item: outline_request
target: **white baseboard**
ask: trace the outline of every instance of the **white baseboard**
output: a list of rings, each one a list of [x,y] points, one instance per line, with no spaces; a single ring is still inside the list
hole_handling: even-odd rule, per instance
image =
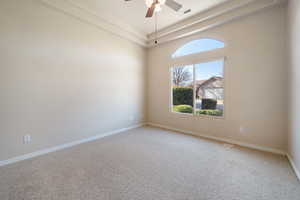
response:
[[[71,147],[84,143],[92,141],[103,138],[104,137],[116,134],[129,130],[140,127],[146,125],[143,123],[125,128],[120,129],[104,133],[98,135],[83,139],[60,145],[53,147],[41,150],[23,155],[15,157],[5,160],[0,161],[0,167],[6,165],[18,162],[24,160],[29,159],[42,155],[57,151]]]
[[[14,163],[19,161],[28,159],[41,155],[71,147],[80,144],[96,140],[108,136],[123,132],[132,129],[144,126],[146,124],[151,126],[165,129],[179,132],[191,135],[205,138],[214,140],[228,143],[237,145],[254,149],[262,151],[269,152],[282,155],[287,155],[292,164],[292,162],[292,161],[287,153],[281,150],[276,149],[267,147],[264,147],[256,145],[245,143],[224,138],[212,136],[201,134],[191,131],[189,131],[159,124],[148,122],[150,123],[143,123],[128,127],[108,132],[87,138],[81,140],[75,141],[57,146],[41,150],[27,154],[19,156],[9,159],[1,161],[0,162],[0,167],[5,165]],[[294,163],[293,165],[294,168]]]
[[[286,156],[291,165],[293,170],[294,170],[295,174],[299,181],[300,181],[300,170],[297,168],[295,163],[292,158],[287,152],[280,150],[272,148],[255,145],[247,143],[245,143],[229,139],[218,137],[201,134],[191,131],[189,131],[172,127],[154,123],[148,122],[147,125],[164,129],[173,131],[180,132],[185,134],[203,138],[210,139],[218,141],[236,145],[253,149],[261,151],[268,152],[272,153]]]
[[[298,178],[299,182],[300,180],[300,172],[297,168],[295,163],[292,158],[288,153],[287,156],[287,157],[295,173]]]
[[[196,132],[179,129],[168,126],[163,125],[149,122],[150,123],[143,123],[128,127],[108,132],[87,138],[80,140],[75,141],[57,146],[41,150],[27,154],[19,156],[6,160],[0,161],[0,167],[6,165],[15,163],[20,161],[29,159],[46,154],[57,151],[72,147],[80,144],[89,142],[109,136],[123,132],[146,125],[146,124],[151,126],[165,129],[183,133],[185,134],[192,135],[197,137],[201,137],[218,141],[224,142],[241,146],[257,150],[288,156],[287,157],[295,173],[300,181],[300,172],[297,168],[293,160],[290,155],[285,152],[281,150],[250,144],[236,141],[229,139],[212,136],[196,133]]]
[[[270,152],[276,154],[282,155],[286,156],[286,152],[281,150],[257,145],[246,143],[241,142],[229,139],[213,136],[202,134],[201,134],[197,132],[180,129],[172,127],[154,123],[149,122],[149,123],[146,124],[155,127],[161,128],[174,131],[179,132],[190,135],[203,138],[210,139],[218,141],[232,144],[240,146],[249,148],[266,152]]]
[[[150,123],[150,121],[147,125],[164,129],[174,131],[179,132],[190,135],[203,138],[210,139],[222,142],[233,144],[240,146],[249,148],[261,151],[268,152],[272,153],[286,156],[291,165],[293,170],[294,170],[295,174],[299,181],[300,181],[300,170],[297,168],[295,163],[292,158],[287,152],[280,150],[272,148],[259,146],[257,145],[250,144],[236,141],[229,139],[212,136],[201,134],[191,131],[184,130],[172,127],[154,123]]]

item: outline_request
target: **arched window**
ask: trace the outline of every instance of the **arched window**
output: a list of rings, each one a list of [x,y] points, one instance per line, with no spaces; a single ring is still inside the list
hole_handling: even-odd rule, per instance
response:
[[[178,49],[172,56],[174,63],[171,72],[172,88],[171,86],[172,96],[171,111],[177,113],[183,113],[197,115],[201,115],[213,117],[224,117],[224,90],[225,86],[224,65],[224,51],[216,51],[214,50],[225,48],[225,44],[220,41],[212,39],[200,39],[189,42]],[[188,57],[184,57],[184,56],[195,54],[198,56]],[[182,56],[184,59],[175,59]]]
[[[174,58],[188,55],[202,52],[209,51],[217,49],[224,48],[225,46],[223,42],[217,40],[211,39],[198,39],[200,40],[195,40],[188,43],[178,49],[172,56]]]

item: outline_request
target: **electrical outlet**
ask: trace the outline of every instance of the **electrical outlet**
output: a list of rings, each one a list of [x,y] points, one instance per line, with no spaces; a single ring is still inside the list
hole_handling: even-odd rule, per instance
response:
[[[31,143],[31,135],[24,135],[23,138],[23,142],[24,144],[28,144]]]

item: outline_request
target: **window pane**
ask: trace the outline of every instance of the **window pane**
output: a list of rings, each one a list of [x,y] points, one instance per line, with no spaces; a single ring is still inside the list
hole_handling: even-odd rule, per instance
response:
[[[224,43],[216,40],[210,39],[201,39],[199,40],[195,40],[188,43],[183,46],[176,51],[172,56],[173,58],[178,57],[189,55],[191,54],[203,52],[217,49],[222,48],[224,48]]]
[[[223,60],[219,61],[215,61],[206,63],[195,64],[195,72],[196,108],[196,114],[199,114],[215,116],[223,116],[224,106],[224,78],[223,74],[224,62]]]
[[[190,66],[176,67],[172,68],[172,97],[172,108],[173,112],[184,113],[188,113],[192,114],[193,112],[193,67],[191,64]]]

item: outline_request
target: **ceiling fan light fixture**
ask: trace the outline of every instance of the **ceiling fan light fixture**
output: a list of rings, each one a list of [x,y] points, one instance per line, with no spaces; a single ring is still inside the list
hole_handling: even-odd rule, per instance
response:
[[[154,17],[153,16],[153,14],[161,11],[162,9],[161,7],[164,5],[168,6],[168,7],[177,12],[183,7],[182,5],[178,3],[174,0],[145,0],[146,6],[148,7],[147,12],[145,17],[148,18]],[[129,0],[124,0],[127,1]]]
[[[160,4],[156,4],[155,7],[155,12],[160,12],[162,9]]]

